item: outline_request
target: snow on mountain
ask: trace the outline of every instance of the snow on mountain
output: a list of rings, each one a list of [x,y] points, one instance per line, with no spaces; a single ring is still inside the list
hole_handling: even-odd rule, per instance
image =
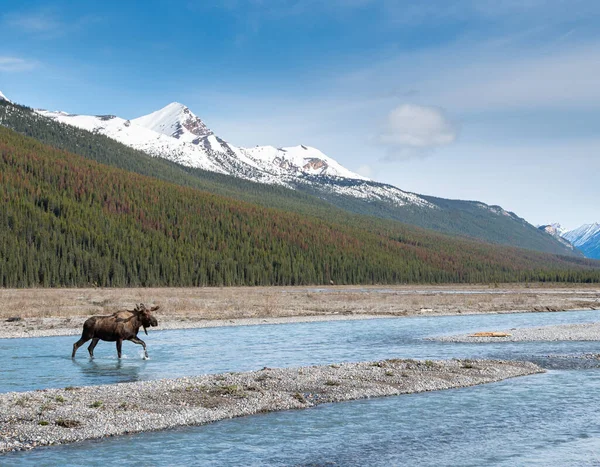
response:
[[[573,243],[586,257],[594,259],[600,259],[600,223],[595,223],[591,224],[586,224],[574,230],[564,233],[563,237]]]
[[[551,235],[557,238],[563,238],[563,235],[566,231],[561,225],[560,223],[550,223],[552,224],[542,225],[537,225],[538,229],[542,230]]]
[[[395,187],[375,182],[349,170],[316,148],[303,145],[279,148],[271,146],[258,146],[251,148],[236,147],[215,135],[198,117],[182,104],[172,103],[157,111],[132,120],[127,120],[111,115],[90,116],[40,110],[35,112],[57,121],[103,135],[156,157],[162,157],[187,166],[227,174],[262,183],[277,184],[292,188],[308,184],[317,191],[340,194],[370,201],[385,201],[397,206],[412,205],[433,208],[437,207],[417,195],[403,191]]]
[[[599,234],[600,234],[600,223],[595,223],[591,224],[586,224],[576,229],[564,233],[563,237],[568,240],[577,247],[579,247],[587,243]]]
[[[321,175],[366,180],[368,179],[345,168],[336,161],[315,148],[302,145],[292,147],[276,148],[272,146],[258,146],[254,148],[246,148],[241,150],[253,159],[260,163],[274,165],[288,172],[300,172],[310,175]]]
[[[3,94],[0,90],[0,100],[4,100],[8,102],[12,102]]]
[[[568,239],[565,239],[563,235],[565,231],[559,223],[555,223],[551,224],[538,226],[538,229],[543,231],[547,233],[555,238],[569,248],[574,251],[575,247]]]
[[[194,142],[195,145],[203,138],[213,134],[200,118],[193,114],[189,108],[177,102],[174,102],[161,109],[152,113],[132,120],[132,123],[177,139],[187,142]]]
[[[563,236],[563,235],[566,231],[562,226],[560,223],[553,223],[548,226],[546,226],[550,228],[550,230],[561,236]]]
[[[226,174],[226,171],[208,157],[203,150],[195,145],[134,124],[130,121],[112,115],[96,116],[69,114],[61,111],[57,112],[37,110],[39,114],[53,119],[57,121],[109,137],[135,149],[141,150],[155,157],[165,157],[180,164]]]
[[[594,223],[592,224],[586,224],[574,230],[568,231],[559,224],[552,224],[540,226],[538,228],[548,233],[574,249],[581,251],[586,257],[594,259],[600,259],[600,223]]]

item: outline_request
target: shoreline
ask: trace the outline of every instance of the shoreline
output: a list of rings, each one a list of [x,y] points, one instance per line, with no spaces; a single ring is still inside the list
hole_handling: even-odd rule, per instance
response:
[[[543,369],[532,363],[494,360],[462,360],[422,361],[393,359],[375,362],[348,363],[296,368],[270,369],[241,373],[232,373],[118,384],[0,394],[0,453],[25,450],[86,440],[187,426],[203,425],[221,420],[275,411],[310,408],[321,404],[473,386],[521,376],[543,373]]]
[[[227,319],[196,320],[162,317],[157,328],[148,328],[148,333],[166,330],[199,329],[204,328],[239,326],[276,325],[282,324],[352,320],[378,319],[393,318],[389,316],[361,315],[332,315],[330,316],[295,316],[275,318],[249,318]],[[83,323],[89,317],[80,317],[78,318],[26,318],[16,323],[4,323],[6,328],[0,329],[0,339],[11,339],[62,336],[77,336],[81,334]],[[6,324],[14,324],[8,328]]]
[[[132,307],[137,303],[161,306],[155,315],[159,322],[159,329],[180,329],[246,325],[279,324],[302,322],[430,316],[437,316],[583,310],[600,309],[600,289],[599,285],[531,284],[503,284],[496,287],[488,285],[348,286],[248,287],[212,288],[89,289],[0,289],[0,338],[13,338],[76,335],[81,332],[83,322],[90,316],[111,314],[116,311]]]
[[[455,316],[490,314],[503,314],[553,312],[592,311],[599,309],[594,307],[573,309],[549,310],[516,310],[459,312],[445,311],[436,312],[425,310],[418,313],[397,315],[389,313],[385,314],[355,314],[351,313],[339,314],[252,318],[210,319],[200,319],[160,316],[158,328],[148,328],[149,333],[165,330],[197,329],[218,327],[272,325],[300,323],[357,320],[386,319],[398,319],[410,317]],[[77,336],[81,334],[83,323],[90,316],[65,318],[58,317],[38,318],[23,318],[18,321],[9,322],[5,321],[0,329],[0,339],[12,339],[46,337],[63,336]],[[462,342],[476,342],[471,339]]]

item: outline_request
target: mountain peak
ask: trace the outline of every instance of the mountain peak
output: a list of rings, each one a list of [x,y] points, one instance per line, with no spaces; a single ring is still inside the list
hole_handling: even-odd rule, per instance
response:
[[[562,227],[560,223],[549,223],[551,224],[547,224],[538,226],[539,229],[544,231],[549,234],[557,238],[562,238],[565,231]]]
[[[132,120],[132,123],[181,140],[187,142],[197,142],[203,138],[214,134],[204,123],[201,119],[194,114],[188,107],[178,102],[172,102],[161,109],[147,115]]]
[[[175,101],[168,104],[157,112],[166,111],[179,111],[185,113],[192,113],[193,116],[193,114],[188,107],[181,103],[176,101]]]
[[[0,101],[3,100],[7,101],[7,102],[11,103],[11,102],[0,90]]]
[[[587,242],[592,238],[600,234],[600,223],[594,223],[590,224],[585,224],[576,229],[570,231],[565,233],[564,237],[578,247],[583,245]]]
[[[600,223],[597,222],[589,224],[585,224],[576,229],[566,232],[563,236],[582,252],[586,257],[594,259],[600,259]]]

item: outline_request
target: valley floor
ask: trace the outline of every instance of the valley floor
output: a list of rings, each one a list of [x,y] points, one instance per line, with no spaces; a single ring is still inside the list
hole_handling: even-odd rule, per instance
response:
[[[275,324],[290,322],[439,315],[556,311],[600,309],[600,285],[531,284],[505,284],[497,286],[482,285],[408,286],[339,286],[269,287],[105,289],[0,289],[0,338],[80,334],[83,321],[92,315],[109,314],[119,309],[131,308],[137,303],[160,305],[161,309],[156,314],[159,321],[159,329],[172,329],[240,325]]]

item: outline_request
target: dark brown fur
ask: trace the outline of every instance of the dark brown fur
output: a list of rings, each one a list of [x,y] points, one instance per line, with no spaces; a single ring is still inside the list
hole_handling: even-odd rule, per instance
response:
[[[94,316],[85,321],[81,338],[73,345],[72,359],[74,358],[78,348],[92,338],[92,341],[88,348],[89,353],[91,358],[93,358],[93,351],[99,340],[116,342],[118,357],[121,358],[122,341],[127,340],[143,346],[146,359],[148,355],[145,342],[137,337],[138,332],[141,326],[147,334],[146,328],[150,326],[158,326],[156,318],[149,312],[159,309],[158,305],[148,310],[143,304],[139,304],[132,310],[125,310],[116,312],[111,315],[101,316]]]

